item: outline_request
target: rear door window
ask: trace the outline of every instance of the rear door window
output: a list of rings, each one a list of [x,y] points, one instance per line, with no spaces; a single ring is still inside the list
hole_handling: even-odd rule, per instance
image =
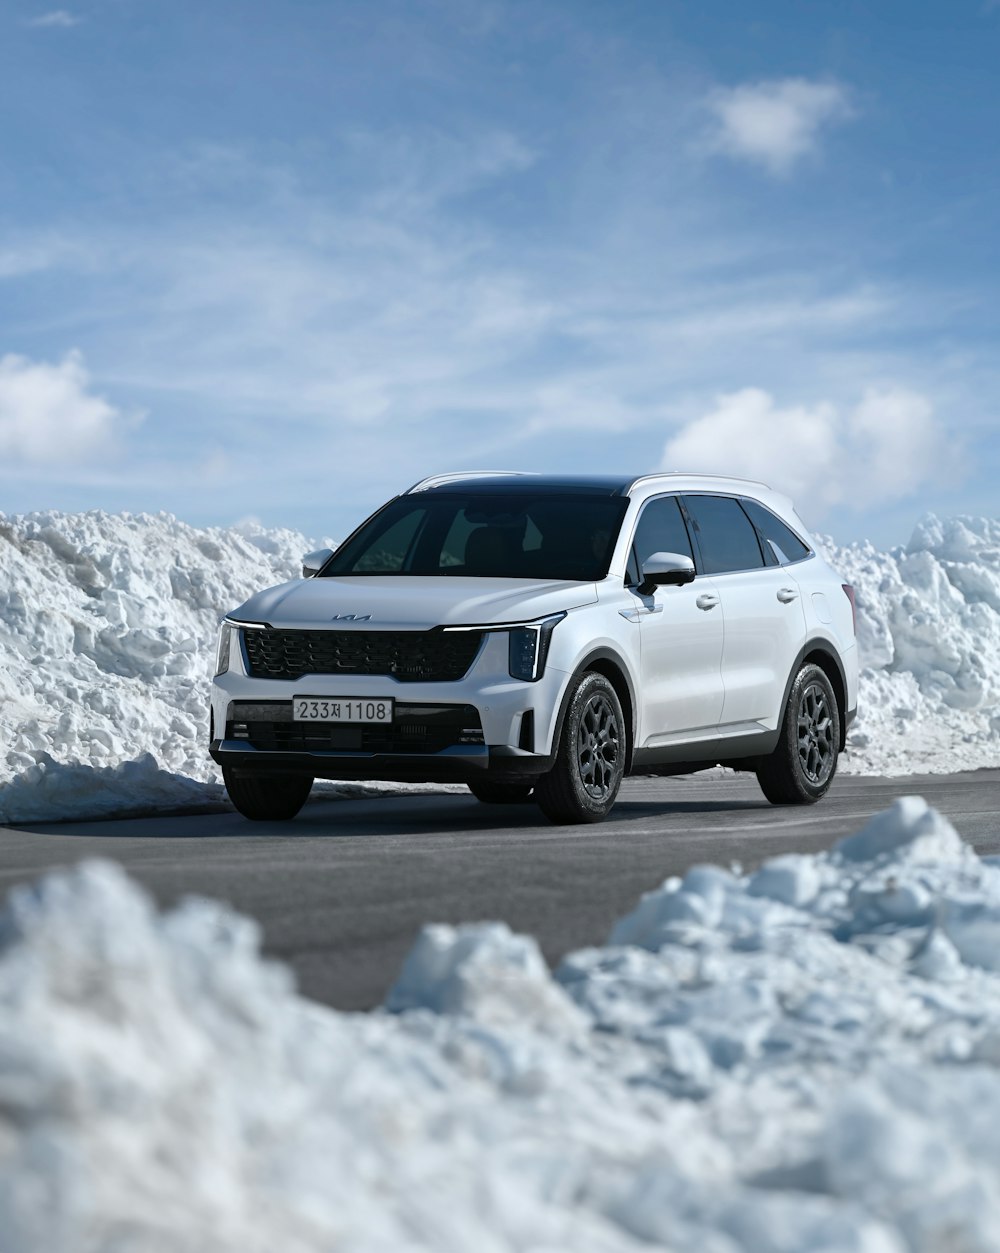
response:
[[[707,574],[717,574],[762,568],[765,562],[756,531],[736,498],[718,496],[698,495],[684,497],[684,506],[693,524],[701,556],[703,572]]]

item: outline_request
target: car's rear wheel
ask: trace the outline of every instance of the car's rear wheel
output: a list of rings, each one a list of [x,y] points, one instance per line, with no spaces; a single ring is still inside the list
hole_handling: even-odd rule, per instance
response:
[[[484,779],[468,783],[469,790],[476,799],[485,804],[517,804],[527,802],[531,796],[534,785]]]
[[[766,798],[774,804],[811,804],[819,800],[829,789],[837,769],[841,729],[839,708],[829,678],[819,666],[808,664],[799,671],[792,685],[780,730],[779,741],[774,751],[762,761],[757,771],[757,777]]]
[[[623,776],[626,752],[626,733],[621,705],[613,686],[602,674],[591,672],[582,676],[573,692],[564,721],[553,769],[535,784],[534,795],[542,811],[552,822],[563,824],[601,821],[607,814],[616,800]]]
[[[305,803],[313,783],[313,778],[307,775],[278,773],[242,774],[223,764],[222,770],[225,786],[231,801],[240,814],[251,821],[280,821],[294,818]]]

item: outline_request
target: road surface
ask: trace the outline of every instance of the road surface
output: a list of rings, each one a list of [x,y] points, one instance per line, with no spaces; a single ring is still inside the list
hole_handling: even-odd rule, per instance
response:
[[[594,826],[556,827],[547,824],[533,805],[483,806],[467,794],[425,794],[311,802],[292,823],[252,824],[232,813],[0,828],[3,891],[50,868],[93,857],[115,858],[165,906],[190,893],[224,899],[262,924],[266,952],[292,964],[304,993],[341,1009],[368,1009],[382,1001],[422,923],[500,919],[537,937],[552,964],[572,949],[605,942],[613,922],[631,908],[641,894],[700,861],[749,868],[781,852],[821,850],[856,830],[899,795],[919,793],[945,814],[980,853],[1000,853],[1000,769],[959,775],[915,776],[893,779],[840,776],[820,805],[780,809],[766,804],[752,776],[628,779],[610,820]]]

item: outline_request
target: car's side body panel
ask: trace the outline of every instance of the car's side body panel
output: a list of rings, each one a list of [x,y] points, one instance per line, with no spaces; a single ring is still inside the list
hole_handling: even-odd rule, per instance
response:
[[[803,638],[805,629],[805,616],[798,584],[786,568],[767,568],[748,572],[737,572],[715,576],[724,624],[723,678],[725,694],[721,723],[725,727],[756,724],[768,729],[775,729],[782,714],[785,682]]]
[[[646,597],[633,592],[641,640],[639,684],[642,694],[638,746],[651,747],[685,733],[704,733],[718,727],[723,714],[724,690],[722,668],[724,642],[724,624],[716,582],[704,576],[685,586],[657,588],[655,593]]]

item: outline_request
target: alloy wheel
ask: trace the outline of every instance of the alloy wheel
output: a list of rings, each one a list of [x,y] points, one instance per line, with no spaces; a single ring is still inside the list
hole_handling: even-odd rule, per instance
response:
[[[578,758],[580,779],[588,795],[599,802],[616,790],[620,752],[620,729],[615,709],[603,693],[595,693],[588,702],[580,719],[578,737]]]
[[[810,683],[802,691],[799,703],[797,726],[798,730],[798,751],[803,774],[810,784],[817,786],[825,784],[832,774],[836,760],[836,748],[834,742],[834,722],[827,693],[819,683]]]

